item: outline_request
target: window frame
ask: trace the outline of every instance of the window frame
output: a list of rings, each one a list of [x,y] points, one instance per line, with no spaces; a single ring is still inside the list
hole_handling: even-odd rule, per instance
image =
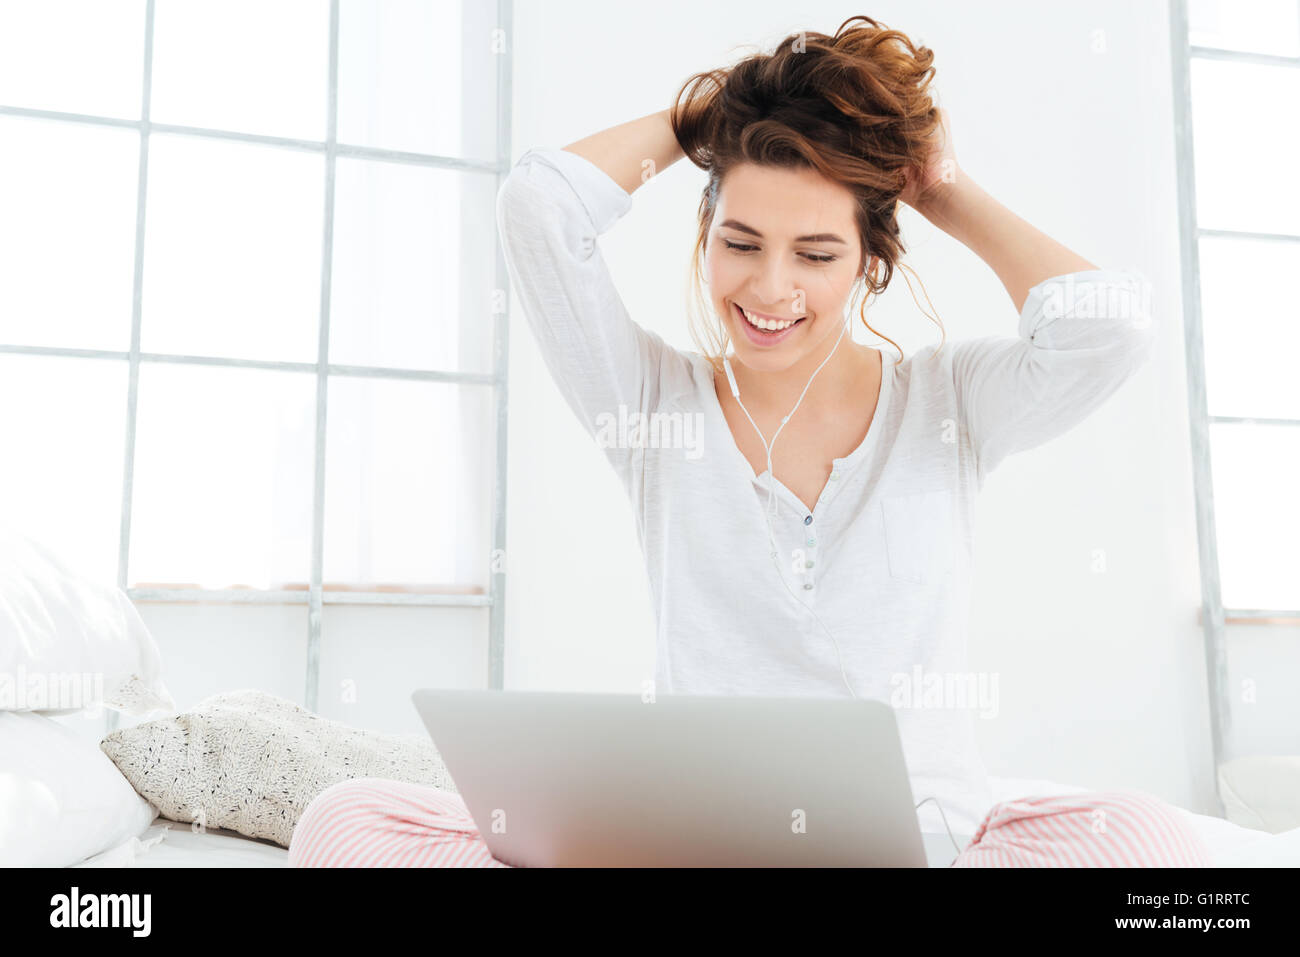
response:
[[[1209,699],[1215,794],[1220,816],[1226,813],[1219,787],[1219,767],[1236,756],[1229,737],[1232,725],[1232,711],[1228,688],[1226,629],[1227,624],[1300,625],[1300,609],[1227,608],[1223,607],[1212,468],[1210,426],[1255,425],[1300,426],[1300,419],[1243,417],[1210,415],[1208,409],[1201,292],[1200,241],[1204,236],[1289,242],[1300,241],[1300,235],[1203,228],[1198,224],[1192,116],[1191,65],[1194,59],[1211,59],[1246,64],[1300,68],[1300,56],[1284,56],[1192,45],[1189,0],[1170,0],[1171,55],[1184,336],[1201,596],[1198,622],[1203,632]]]
[[[329,363],[328,358],[336,160],[340,156],[493,176],[498,191],[509,171],[513,56],[513,1],[495,0],[495,28],[500,47],[496,51],[496,158],[490,161],[350,145],[338,142],[339,0],[330,0],[326,139],[309,141],[217,129],[154,123],[150,120],[155,0],[146,0],[141,112],[140,120],[0,105],[0,114],[71,123],[103,125],[137,130],[140,137],[130,349],[126,351],[0,344],[0,353],[127,361],[128,381],[117,585],[134,602],[304,604],[309,608],[305,705],[311,711],[318,706],[322,606],[326,604],[361,604],[480,607],[489,609],[487,687],[504,688],[505,542],[509,302],[507,273],[493,209],[481,210],[490,226],[495,254],[492,268],[493,335],[491,372],[413,370]],[[316,382],[310,581],[301,588],[263,589],[209,589],[155,585],[127,587],[140,363],[155,362],[250,368],[314,374]],[[142,288],[150,135],[154,132],[204,137],[320,154],[325,162],[324,237],[322,245],[320,322],[317,360],[309,363],[140,352]],[[494,390],[495,470],[491,500],[491,541],[487,588],[451,586],[323,585],[324,481],[328,383],[333,376],[457,383]],[[110,716],[110,731],[117,723],[115,713]]]

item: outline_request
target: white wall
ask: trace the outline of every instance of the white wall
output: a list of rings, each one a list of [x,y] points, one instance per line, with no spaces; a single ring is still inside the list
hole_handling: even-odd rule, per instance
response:
[[[1138,786],[1193,810],[1211,810],[1210,747],[1204,653],[1196,614],[1199,592],[1183,360],[1167,15],[1164,3],[1000,1],[993,17],[985,5],[935,0],[857,4],[809,2],[607,4],[596,0],[516,0],[514,157],[533,145],[562,146],[591,132],[666,107],[681,80],[804,28],[830,33],[848,16],[865,12],[934,49],[940,102],[952,116],[957,154],[965,169],[1004,204],[1101,267],[1137,267],[1153,281],[1160,334],[1157,357],[1085,423],[1041,449],[1007,459],[986,483],[979,514],[971,668],[999,673],[1000,714],[979,724],[982,749],[992,773],[1049,778],[1091,787]],[[633,691],[654,672],[653,621],[632,515],[617,479],[560,399],[517,308],[511,323],[507,683],[514,688]],[[680,348],[692,349],[683,313],[684,277],[703,173],[682,161],[637,193],[632,210],[602,240],[602,250],[633,318]],[[1016,333],[1016,310],[995,275],[967,249],[905,209],[904,234],[917,270],[951,338]],[[901,275],[877,306],[872,323],[911,350],[939,334],[916,309]]]

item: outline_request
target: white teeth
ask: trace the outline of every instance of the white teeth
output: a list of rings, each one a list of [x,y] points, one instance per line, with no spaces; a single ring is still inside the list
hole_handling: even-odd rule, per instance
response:
[[[756,327],[766,331],[779,331],[787,328],[794,324],[797,320],[785,320],[781,321],[758,318],[754,316],[742,307],[739,307],[747,320]]]

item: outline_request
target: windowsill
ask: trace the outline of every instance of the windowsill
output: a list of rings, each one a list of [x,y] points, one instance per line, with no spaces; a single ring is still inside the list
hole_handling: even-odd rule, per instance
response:
[[[484,594],[484,589],[480,586],[470,585],[410,584],[391,584],[323,583],[323,591],[410,593],[417,594]],[[243,590],[268,592],[291,591],[306,591],[310,586],[306,583],[282,583],[272,587],[264,587],[235,584],[226,585],[215,589],[195,583],[183,583],[135,582],[127,587],[132,588],[204,590],[212,591],[223,590]]]
[[[1224,617],[1224,625],[1263,625],[1300,626],[1300,616],[1283,612],[1273,615],[1266,614],[1245,616],[1232,614],[1232,609],[1226,609]],[[1204,626],[1204,615],[1203,608],[1198,608],[1197,615],[1197,625]]]
[[[275,603],[275,596],[283,594],[289,604],[302,604],[310,585],[301,582],[279,583],[271,587],[266,587],[232,584],[221,587],[204,586],[196,583],[154,582],[135,582],[128,586],[128,593],[137,591],[188,593],[184,598],[173,599],[151,595],[147,597],[133,597],[133,601],[161,603],[203,601],[205,595],[211,595],[214,602],[241,600],[230,596],[234,593],[242,597],[265,596],[265,603]],[[487,596],[487,590],[481,585],[424,583],[412,584],[380,583],[323,583],[322,595],[358,595],[375,596],[392,595],[396,599],[406,596]],[[382,598],[374,597],[372,602],[382,604]]]

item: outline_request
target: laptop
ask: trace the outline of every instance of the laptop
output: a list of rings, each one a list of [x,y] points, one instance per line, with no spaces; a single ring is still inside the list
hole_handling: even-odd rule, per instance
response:
[[[668,695],[645,699],[637,695],[422,688],[412,699],[490,852],[499,861],[521,867],[866,866],[871,867],[945,866],[957,854],[946,834],[922,838],[893,710],[881,701],[831,698]]]

